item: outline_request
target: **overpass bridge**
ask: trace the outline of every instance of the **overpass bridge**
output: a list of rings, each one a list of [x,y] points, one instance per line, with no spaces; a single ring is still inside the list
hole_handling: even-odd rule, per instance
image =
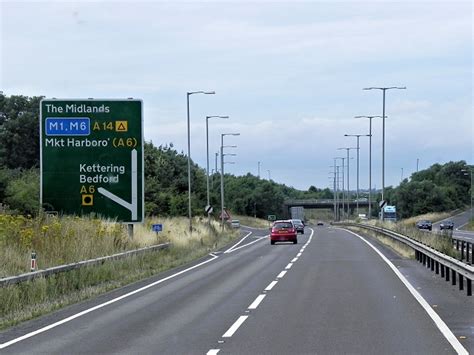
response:
[[[290,216],[290,207],[302,207],[306,209],[327,209],[334,210],[334,199],[294,199],[290,200],[284,200],[284,209]],[[368,208],[369,204],[368,199],[362,199],[356,200],[355,199],[348,201],[344,201],[344,209],[346,212],[348,207],[351,215],[357,207],[362,208]],[[341,211],[343,207],[342,200],[338,200],[338,207]],[[372,200],[372,208],[376,207],[376,202]]]

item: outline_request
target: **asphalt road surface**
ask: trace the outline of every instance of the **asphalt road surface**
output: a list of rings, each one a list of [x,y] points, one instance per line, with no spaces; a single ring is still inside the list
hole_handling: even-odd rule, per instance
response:
[[[470,209],[454,216],[438,222],[433,224],[433,231],[439,231],[439,225],[442,221],[449,220],[453,221],[454,225],[454,229],[453,234],[456,238],[463,239],[470,242],[474,242],[474,232],[466,231],[462,230],[462,227],[468,223],[471,217],[474,213],[474,210]]]
[[[394,265],[364,240],[350,232],[327,226],[307,228],[296,245],[286,243],[270,245],[265,230],[246,230],[244,239],[233,246],[215,253],[193,264],[126,287],[85,303],[79,304],[0,333],[0,353],[24,353],[69,354],[79,353],[132,354],[367,354],[443,354],[468,353],[470,342],[458,342],[459,332],[470,332],[473,299],[442,285],[436,290],[461,313],[446,323],[416,289],[425,288],[429,296],[437,295],[417,279],[423,287],[412,286],[401,273],[410,275],[410,268],[428,279],[433,275],[413,260],[404,260],[405,265]],[[445,314],[456,314],[449,308]]]

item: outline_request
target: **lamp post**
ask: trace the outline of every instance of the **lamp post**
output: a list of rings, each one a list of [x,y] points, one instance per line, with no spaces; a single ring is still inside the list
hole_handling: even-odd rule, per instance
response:
[[[209,147],[208,128],[208,124],[209,118],[218,118],[227,119],[230,117],[228,116],[213,115],[211,116],[206,116],[206,148],[207,168],[206,172],[207,178],[207,206],[210,206],[210,195],[209,176]],[[208,214],[208,218],[210,218],[210,214]]]
[[[271,180],[271,171],[267,169],[268,175],[268,179]]]
[[[474,221],[473,220],[473,167],[471,166],[469,166],[469,170],[463,169],[461,169],[461,173],[462,172],[467,176],[469,172],[470,178],[470,222]]]
[[[359,150],[360,152],[359,140],[361,136],[368,136],[370,135],[358,134],[346,134],[343,136],[348,137],[356,137],[357,139],[357,183],[356,202],[356,210],[357,216],[359,213]]]
[[[342,172],[341,176],[342,182],[342,210],[344,214],[345,209],[345,205],[344,202],[345,198],[344,197],[345,193],[344,184],[344,170],[345,164],[344,166],[345,157],[337,157],[334,159],[341,159],[342,161]]]
[[[189,99],[191,95],[196,94],[205,94],[207,95],[216,93],[213,91],[195,91],[193,92],[187,92],[187,139],[188,157],[187,161],[188,169],[188,204],[189,226],[189,231],[192,232],[192,221],[191,198],[191,158],[190,154],[191,149],[190,130],[190,110]]]
[[[372,201],[371,203],[372,187],[372,178],[371,180],[372,172],[372,155],[371,151],[372,141],[372,119],[375,118],[382,118],[382,116],[370,116],[363,115],[359,116],[355,116],[355,118],[369,118],[369,193],[368,200],[369,204],[368,213],[368,219],[370,219],[372,214],[371,207]]]
[[[383,101],[382,118],[383,122],[382,133],[382,202],[384,199],[385,177],[385,116],[385,101],[386,91],[388,90],[395,89],[404,90],[407,88],[405,87],[370,87],[366,88],[363,88],[363,90],[382,90],[383,94]],[[381,215],[383,221],[383,212]]]
[[[221,145],[220,149],[221,159],[221,221],[222,231],[224,228],[224,154],[223,149],[226,147],[237,147],[235,146],[224,146],[224,137],[227,136],[238,136],[241,134],[239,133],[222,133],[221,136]]]
[[[350,159],[352,159],[349,155],[349,151],[358,148],[352,147],[340,147],[342,148],[337,148],[337,150],[343,150],[343,149],[347,151],[347,196],[347,209],[348,207],[347,213],[348,218],[350,214],[350,169]]]

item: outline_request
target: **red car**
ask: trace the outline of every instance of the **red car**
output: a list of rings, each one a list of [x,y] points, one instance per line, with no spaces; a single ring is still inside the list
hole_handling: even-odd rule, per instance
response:
[[[291,241],[295,244],[297,244],[297,231],[294,225],[291,220],[276,220],[273,224],[270,235],[270,242],[272,245],[276,242]]]

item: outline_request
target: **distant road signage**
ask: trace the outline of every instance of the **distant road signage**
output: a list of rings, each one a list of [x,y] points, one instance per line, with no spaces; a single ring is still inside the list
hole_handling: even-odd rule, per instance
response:
[[[137,99],[119,100],[69,99],[43,99],[40,105],[40,126],[41,148],[40,152],[41,178],[40,194],[42,207],[47,211],[58,211],[59,213],[80,215],[93,213],[106,217],[129,223],[142,221],[144,213],[143,142],[142,101]]]
[[[268,221],[275,221],[276,219],[276,215],[268,215]]]
[[[387,204],[387,201],[385,200],[381,200],[379,203],[379,208],[383,209],[382,208]]]

